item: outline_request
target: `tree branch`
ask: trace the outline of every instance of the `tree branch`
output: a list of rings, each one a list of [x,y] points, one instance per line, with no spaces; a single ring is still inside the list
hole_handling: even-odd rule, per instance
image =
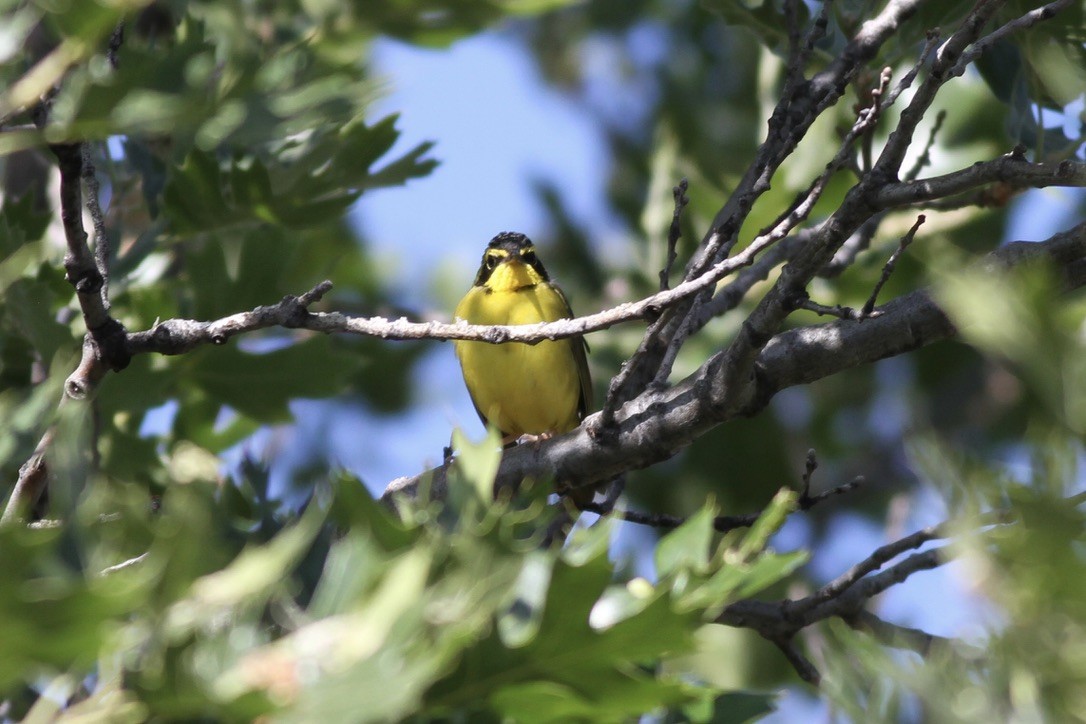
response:
[[[681,214],[689,202],[686,193],[688,186],[687,178],[682,178],[679,183],[673,189],[674,207],[672,220],[669,229],[667,239],[667,247],[665,263],[659,274],[659,291],[666,291],[670,286],[670,276],[672,268],[677,257],[677,246],[681,236]]]
[[[951,640],[916,629],[887,622],[865,609],[869,600],[918,572],[933,569],[952,559],[947,546],[912,554],[886,569],[879,571],[890,560],[929,541],[949,538],[964,528],[980,529],[992,525],[1013,525],[1019,523],[1009,510],[995,510],[956,524],[949,521],[922,529],[882,547],[810,596],[796,600],[765,601],[753,599],[740,600],[729,605],[716,617],[715,622],[734,627],[750,628],[777,645],[804,680],[816,684],[818,673],[794,646],[794,638],[801,630],[828,618],[840,618],[852,627],[869,632],[885,645],[913,650],[924,656],[937,649],[952,652]],[[1065,503],[1075,508],[1086,501],[1086,492],[1066,498]]]
[[[1086,164],[1067,159],[1058,163],[1032,163],[1026,159],[1024,147],[1018,147],[1011,152],[997,159],[978,163],[970,167],[932,178],[886,184],[872,194],[871,201],[876,208],[883,209],[921,204],[972,190],[980,186],[995,182],[1005,183],[1017,188],[1042,188],[1053,185],[1086,187]]]
[[[874,58],[878,50],[920,5],[920,0],[893,0],[874,18],[866,22],[829,67],[806,81],[804,70],[815,42],[826,32],[828,8],[824,5],[808,33],[802,50],[791,52],[781,97],[769,119],[765,138],[733,193],[715,216],[686,269],[686,279],[696,278],[728,255],[738,240],[739,231],[758,199],[770,189],[770,180],[782,163],[792,154],[815,120],[826,109],[837,103],[866,62]],[[660,374],[660,366],[667,356],[671,338],[689,331],[689,317],[704,318],[696,308],[709,300],[707,290],[698,305],[694,298],[675,305],[649,326],[637,350],[612,381],[602,413],[594,429],[596,434],[613,426],[615,410],[645,390]]]
[[[936,651],[952,651],[953,639],[936,635],[917,629],[887,622],[869,611],[863,610],[852,616],[844,619],[847,624],[853,628],[868,633],[881,643],[894,648],[911,650],[925,657]]]
[[[126,330],[110,313],[108,302],[103,293],[105,278],[89,248],[82,218],[83,210],[82,184],[83,180],[83,152],[81,144],[58,144],[50,146],[57,158],[60,175],[61,216],[67,248],[63,263],[67,279],[75,289],[86,327],[97,347],[99,362],[116,371],[128,366],[130,355],[126,348]]]
[[[1042,21],[1052,18],[1059,12],[1071,6],[1073,0],[1056,0],[1033,10],[1007,23],[978,41],[961,56],[950,72],[952,76],[959,76],[963,74],[968,66],[974,62],[995,43],[1013,32],[1031,27]]]
[[[50,426],[39,441],[32,455],[20,468],[18,478],[0,519],[0,526],[5,526],[24,518],[39,499],[47,484],[48,473],[45,456],[55,436],[56,427]]]
[[[771,338],[757,358],[754,374],[744,382],[744,389],[730,402],[725,400],[717,380],[722,352],[712,357],[694,374],[669,389],[644,393],[617,411],[615,435],[602,442],[588,432],[593,416],[572,432],[532,446],[517,446],[505,452],[497,477],[499,487],[516,485],[525,478],[561,480],[570,487],[589,486],[629,470],[641,468],[665,460],[716,425],[735,417],[752,415],[764,408],[776,393],[785,388],[811,382],[851,368],[907,352],[952,337],[957,330],[927,292],[922,289],[893,300],[881,307],[882,315],[862,321],[837,321],[785,331]],[[1012,242],[989,254],[983,263],[1008,266],[1046,257],[1065,273],[1065,283],[1072,289],[1086,285],[1086,221],[1043,242]],[[392,480],[384,496],[413,495],[422,477],[429,478],[434,496],[443,490],[446,465],[417,476]]]

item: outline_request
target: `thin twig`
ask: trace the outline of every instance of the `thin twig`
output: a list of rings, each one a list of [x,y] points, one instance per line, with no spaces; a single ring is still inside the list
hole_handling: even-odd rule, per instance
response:
[[[145,561],[149,554],[148,551],[122,562],[105,568],[100,571],[99,575],[104,577],[127,569],[135,566]]]
[[[937,31],[928,31],[925,43],[916,61],[889,93],[885,101],[886,106],[892,105],[902,93],[910,87],[929,56],[938,44],[940,39]]]
[[[685,517],[659,513],[647,513],[625,509],[609,508],[603,504],[596,501],[578,504],[579,509],[585,512],[595,513],[601,516],[609,515],[631,523],[666,530],[678,528],[687,521]],[[733,530],[752,526],[757,520],[760,512],[740,515],[730,516],[718,516],[713,519],[713,527],[717,532],[724,533]]]
[[[874,287],[872,292],[862,308],[860,315],[860,319],[866,318],[872,315],[879,293],[892,274],[897,262],[914,239],[917,231],[927,218],[921,213],[908,232],[901,238],[898,247],[885,264],[879,279]]]
[[[801,304],[798,308],[804,310],[813,312],[821,316],[830,316],[844,320],[855,321],[859,321],[866,317],[863,312],[854,308],[842,305],[835,305],[831,306],[818,303],[808,299]],[[877,316],[876,312],[866,316]]]
[[[997,42],[1008,35],[1019,30],[1026,29],[1042,21],[1052,18],[1059,12],[1071,6],[1073,0],[1057,0],[1048,4],[1032,10],[1013,20],[1008,22],[996,30],[973,43],[971,47],[960,56],[949,72],[952,77],[962,75],[968,66],[973,63],[985,52]]]
[[[821,676],[817,669],[797,648],[794,639],[788,638],[771,638],[770,641],[775,644],[796,671],[803,681],[815,687],[820,686]]]
[[[887,213],[883,211],[872,215],[865,221],[850,235],[835,253],[831,260],[818,271],[817,276],[825,278],[832,278],[839,275],[856,261],[860,253],[868,249]]]
[[[822,316],[832,316],[845,320],[860,321],[879,316],[880,312],[874,309],[878,295],[892,273],[900,257],[912,242],[918,229],[924,222],[926,218],[922,213],[915,223],[899,242],[899,246],[884,265],[882,272],[871,294],[861,309],[857,310],[847,306],[839,305],[829,306],[820,304],[808,299],[800,305],[801,309],[811,311]],[[835,263],[844,247],[834,257]],[[858,251],[859,245],[856,245],[852,252]]]
[[[626,476],[623,474],[618,476],[609,483],[604,492],[603,498],[600,503],[601,509],[604,515],[610,514],[614,509],[615,505],[625,490],[626,482]]]
[[[802,488],[801,495],[801,499],[805,499],[809,497],[812,477],[818,466],[816,452],[814,448],[809,448],[805,459],[804,472],[801,478]]]
[[[806,490],[798,502],[800,510],[807,510],[824,501],[829,498],[849,493],[865,484],[866,480],[863,476],[857,476],[851,480],[837,486],[813,495],[811,495]]]
[[[912,181],[916,179],[921,171],[931,163],[931,159],[930,154],[936,139],[947,117],[947,113],[945,109],[940,109],[937,113],[934,124],[929,132],[928,138],[921,153],[917,158],[914,164],[903,176],[904,181]]]
[[[797,502],[798,509],[805,511],[829,498],[845,494],[861,486],[865,481],[864,476],[858,476],[846,483],[816,494],[811,494],[812,477],[818,466],[816,452],[813,448],[808,450],[805,462],[805,469],[801,479],[802,486],[801,493]]]
[[[111,34],[108,44],[106,53],[107,59],[112,69],[116,70],[118,66],[118,53],[124,40],[125,24],[124,20],[120,20],[117,24]]]
[[[863,610],[852,616],[844,619],[850,627],[870,633],[877,640],[885,645],[901,649],[909,649],[925,657],[936,651],[952,651],[953,639],[929,633],[919,629],[891,623],[866,610]]]
[[[603,516],[612,515],[628,522],[661,529],[674,529],[685,523],[687,519],[683,517],[659,513],[647,513],[613,508],[613,504],[591,502],[577,504],[582,511],[595,513]],[[810,491],[811,477],[817,465],[813,448],[806,457],[805,472],[801,479],[802,487],[797,506],[800,510],[807,511],[829,498],[848,493],[863,484],[864,479],[861,475],[848,482],[817,494],[812,495]],[[736,529],[750,527],[757,521],[764,511],[746,514],[714,517],[713,526],[717,532],[725,533]]]
[[[839,596],[841,603],[840,610],[859,610],[863,603],[893,586],[903,582],[915,573],[934,569],[946,563],[953,557],[948,545],[912,554],[887,569],[858,581]]]
[[[870,91],[871,105],[865,110],[873,116],[871,122],[867,124],[863,132],[861,149],[862,163],[859,175],[867,173],[872,168],[872,158],[871,154],[875,127],[877,119],[881,117],[883,108],[883,97],[886,93],[893,76],[892,68],[884,67],[880,72],[878,85]]]
[[[665,264],[659,275],[659,291],[666,291],[670,286],[670,276],[672,268],[677,257],[677,244],[681,237],[681,214],[689,202],[686,193],[688,186],[687,178],[682,178],[679,183],[673,189],[674,207],[672,220],[669,228],[667,240],[667,254]]]

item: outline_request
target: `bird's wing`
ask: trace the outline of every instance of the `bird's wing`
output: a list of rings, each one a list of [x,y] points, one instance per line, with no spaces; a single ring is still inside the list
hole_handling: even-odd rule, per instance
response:
[[[591,410],[593,402],[593,392],[590,372],[587,361],[588,344],[583,337],[573,337],[568,340],[573,354],[578,373],[581,389],[578,408],[579,418],[583,419]],[[568,317],[573,319],[574,315],[567,299],[561,289],[556,284],[551,284],[552,288],[556,291],[564,306]]]

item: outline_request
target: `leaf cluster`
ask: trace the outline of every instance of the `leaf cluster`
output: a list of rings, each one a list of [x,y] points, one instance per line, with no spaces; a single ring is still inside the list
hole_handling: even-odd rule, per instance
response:
[[[607,554],[613,527],[605,522],[577,532],[565,548],[539,548],[540,535],[553,513],[536,494],[495,505],[480,495],[487,481],[464,477],[447,506],[424,502],[394,515],[371,498],[357,480],[342,476],[328,479],[298,517],[280,515],[267,496],[267,473],[251,465],[239,486],[176,485],[166,492],[157,511],[149,511],[137,488],[99,481],[87,488],[69,524],[44,528],[5,527],[0,533],[4,660],[0,667],[0,691],[23,707],[33,700],[20,692],[47,680],[71,707],[65,713],[114,721],[203,717],[236,721],[271,715],[282,721],[384,721],[415,716],[538,721],[621,721],[644,712],[686,708],[697,721],[741,721],[771,706],[771,697],[736,694],[671,670],[666,662],[696,650],[696,634],[727,602],[756,593],[784,577],[804,559],[803,553],[778,555],[764,546],[794,504],[794,494],[783,495],[750,533],[721,540],[712,533],[712,509],[706,509],[660,542],[658,582],[620,577]],[[468,468],[484,473],[499,450],[485,443],[459,451]],[[78,683],[93,672],[98,681],[90,698]]]

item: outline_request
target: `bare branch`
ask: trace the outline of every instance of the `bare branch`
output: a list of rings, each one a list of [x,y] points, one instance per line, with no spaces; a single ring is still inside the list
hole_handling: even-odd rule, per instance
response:
[[[891,623],[866,610],[863,610],[852,616],[844,619],[849,626],[868,633],[881,643],[894,648],[911,650],[925,657],[937,650],[944,651],[952,650],[953,639],[932,634],[919,629]]]
[[[817,669],[797,648],[793,639],[787,638],[771,638],[770,640],[778,647],[803,681],[815,687],[820,686],[821,676]]]
[[[298,297],[287,297],[276,305],[265,306],[210,322],[179,319],[165,320],[150,330],[127,334],[127,350],[130,355],[153,352],[164,354],[181,354],[207,343],[221,344],[234,335],[277,326],[329,333],[337,332],[397,340],[470,340],[491,343],[523,342],[530,343],[579,336],[626,322],[658,314],[660,310],[712,286],[727,275],[754,262],[757,254],[777,239],[767,236],[753,243],[736,256],[714,265],[706,274],[635,302],[624,303],[605,311],[582,317],[529,325],[509,326],[470,325],[462,321],[453,323],[431,322],[412,322],[404,318],[391,320],[381,317],[359,318],[337,313],[309,313]],[[324,282],[309,293],[315,292],[331,282]]]
[[[873,215],[861,224],[845,241],[835,253],[831,260],[818,271],[817,276],[825,278],[831,278],[837,276],[854,263],[860,253],[868,249],[887,213],[883,211]]]
[[[95,168],[92,162],[89,144],[85,143],[81,147],[82,177],[87,189],[87,200],[86,205],[91,217],[94,230],[94,254],[96,266],[102,279],[102,284],[100,292],[105,308],[109,309],[109,266],[110,246],[105,227],[103,213],[99,202],[100,190]]]
[[[51,445],[56,431],[55,427],[49,427],[38,443],[32,455],[20,468],[18,478],[0,520],[0,526],[6,526],[27,516],[47,486],[47,467],[45,458],[46,452]]]
[[[609,509],[600,503],[590,502],[578,506],[582,511],[595,513],[602,516],[610,515],[631,523],[667,530],[678,528],[687,521],[685,517],[659,513],[647,513],[625,509]],[[752,526],[757,520],[761,513],[751,513],[742,515],[728,516],[718,516],[714,518],[713,526],[715,531],[723,533],[733,530]]]
[[[908,170],[904,176],[904,180],[909,181],[915,180],[923,169],[930,164],[931,160],[930,155],[931,150],[934,146],[935,141],[947,117],[947,113],[945,109],[940,109],[937,113],[934,124],[930,130],[928,138],[921,153],[917,158],[913,166]]]
[[[874,191],[870,199],[875,208],[884,209],[924,203],[971,190],[988,183],[999,182],[1022,188],[1041,188],[1053,185],[1081,187],[1086,185],[1086,164],[1066,159],[1058,163],[1031,163],[1025,157],[1023,148],[1019,147],[1010,153],[991,161],[977,163],[968,168],[932,178],[886,184]]]
[[[97,356],[101,363],[114,370],[120,370],[127,366],[130,356],[125,343],[127,339],[124,327],[112,317],[102,291],[105,279],[87,245],[87,234],[83,226],[82,213],[83,150],[80,144],[58,144],[50,146],[57,158],[61,181],[60,189],[61,215],[67,247],[64,262],[66,277],[75,289],[86,327],[98,349]]]
[[[881,274],[870,296],[861,310],[861,319],[872,315],[879,293],[892,274],[898,260],[912,242],[919,228],[927,219],[922,213],[913,225],[900,241],[898,247],[885,264]]]
[[[928,75],[919,86],[908,104],[903,110],[897,125],[884,146],[874,167],[875,176],[884,179],[896,177],[917,129],[942,86],[953,77],[948,72],[969,45],[981,35],[982,29],[995,13],[1001,3],[996,0],[979,0],[959,26],[936,54]]]
[[[679,183],[673,188],[674,206],[673,216],[669,229],[667,240],[667,254],[665,264],[659,275],[659,291],[666,291],[670,285],[669,280],[672,268],[677,256],[677,244],[681,237],[681,214],[689,202],[686,193],[688,186],[687,178],[682,178]]]
[[[917,548],[930,541],[946,537],[950,533],[944,524],[925,528],[897,541],[880,547],[871,553],[868,557],[825,585],[809,596],[791,603],[788,607],[788,615],[793,616],[801,615],[830,600],[838,597],[866,576],[878,570],[886,563],[907,551]]]
[[[801,223],[807,218],[822,195],[830,179],[839,170],[851,159],[856,141],[875,126],[881,112],[880,99],[890,81],[889,69],[885,69],[880,77],[880,84],[872,93],[872,101],[870,106],[860,111],[854,124],[844,139],[837,153],[826,165],[823,171],[804,192],[798,194],[792,205],[781,214],[774,223],[762,231],[743,253],[747,254],[753,250],[757,253],[785,238]],[[674,361],[682,345],[698,328],[700,298],[695,298],[687,314],[678,324],[668,343],[649,387],[661,387],[670,375]]]
[[[1042,21],[1052,18],[1059,12],[1071,6],[1073,0],[1057,0],[1032,10],[1005,24],[996,30],[975,42],[958,60],[949,72],[953,76],[959,76],[963,74],[968,66],[973,63],[994,44],[1011,33],[1031,27]]]
[[[628,522],[665,530],[677,528],[687,521],[685,517],[659,513],[647,513],[638,511],[617,509],[606,503],[589,502],[578,505],[581,511],[595,513],[602,516],[611,515]],[[799,509],[806,511],[829,498],[844,494],[856,489],[864,482],[862,477],[858,477],[849,482],[814,495],[805,490],[799,500]],[[758,520],[763,511],[753,513],[734,515],[716,516],[713,520],[713,527],[716,532],[725,533],[738,529],[750,527]]]
[[[869,632],[885,645],[913,650],[925,656],[936,650],[952,653],[951,640],[916,629],[887,622],[864,608],[871,598],[906,580],[914,574],[941,566],[951,559],[948,545],[915,553],[880,571],[881,567],[898,556],[930,541],[949,538],[960,532],[975,532],[992,525],[1011,525],[1019,523],[1010,510],[999,509],[956,523],[949,521],[926,528],[879,548],[867,558],[810,596],[796,600],[765,601],[750,599],[737,601],[727,606],[715,620],[720,624],[752,629],[778,646],[804,680],[810,681],[811,670],[802,664],[807,660],[799,656],[792,641],[798,632],[816,623],[831,618],[840,618],[852,627]],[[1086,492],[1066,498],[1067,506],[1074,507],[1086,503]]]
[[[860,310],[841,305],[836,305],[830,306],[821,304],[808,299],[801,304],[798,308],[806,311],[810,311],[822,316],[831,316],[844,320],[859,321],[872,314],[866,315]]]
[[[60,175],[61,216],[67,249],[64,259],[66,277],[75,289],[88,332],[84,338],[81,360],[77,368],[66,380],[61,405],[70,400],[90,400],[109,369],[120,370],[127,366],[130,356],[126,348],[127,337],[125,328],[111,316],[104,289],[106,277],[87,246],[87,235],[82,221],[83,205],[81,185],[84,179],[84,150],[80,144],[59,144],[51,147],[57,158]],[[47,487],[48,479],[46,453],[55,435],[55,427],[50,427],[43,435],[31,458],[21,466],[19,475],[0,520],[0,526],[27,516]],[[101,244],[105,228],[99,231]],[[99,208],[96,223],[102,218]]]

